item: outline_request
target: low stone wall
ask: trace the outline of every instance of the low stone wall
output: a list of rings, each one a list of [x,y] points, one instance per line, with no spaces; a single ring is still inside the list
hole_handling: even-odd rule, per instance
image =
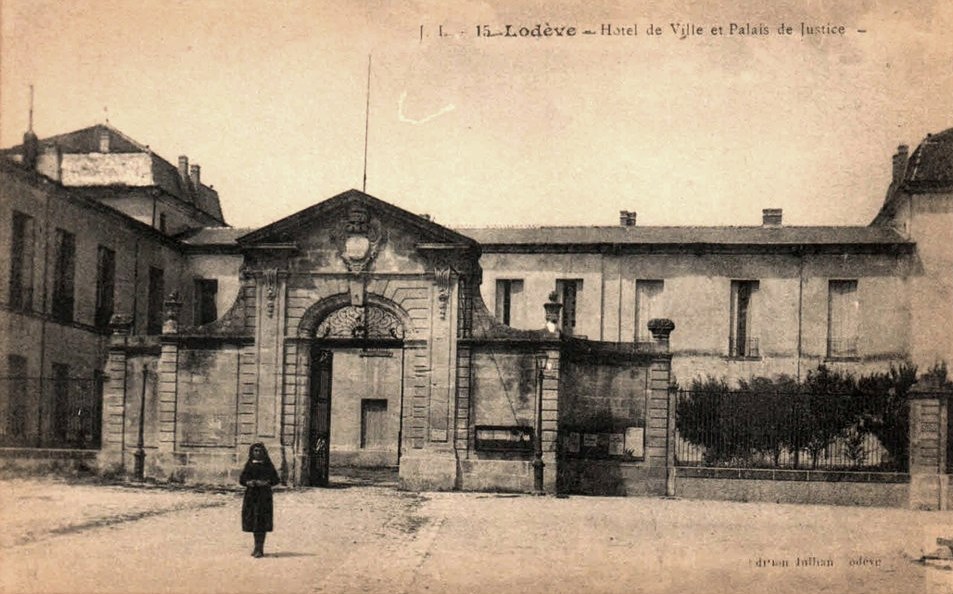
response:
[[[207,484],[237,484],[246,456],[233,451],[198,450],[194,451],[158,452],[147,452],[145,463],[146,476],[162,481]],[[273,458],[274,465],[280,470],[281,460]]]
[[[471,491],[530,492],[534,489],[534,479],[532,461],[523,460],[466,459],[460,461],[460,490]]]
[[[689,499],[699,499],[830,505],[856,505],[882,507],[908,507],[910,475],[897,473],[812,471],[755,469],[679,468],[676,471],[675,496]]]
[[[608,460],[565,459],[560,461],[558,489],[560,493],[607,496],[661,496],[666,494],[666,471],[664,467],[650,467],[640,463],[631,463]]]
[[[80,473],[91,472],[97,468],[97,460],[98,450],[83,449],[23,448],[0,448],[0,475],[36,474],[73,472]]]

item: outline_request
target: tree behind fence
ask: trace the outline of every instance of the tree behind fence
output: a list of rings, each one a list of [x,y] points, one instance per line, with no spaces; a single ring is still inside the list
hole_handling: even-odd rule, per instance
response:
[[[905,472],[908,464],[909,412],[907,393],[916,380],[916,366],[904,364],[885,372],[857,378],[821,366],[800,383],[787,375],[776,378],[752,378],[732,388],[724,380],[712,378],[694,381],[690,389],[678,391],[676,405],[676,458],[679,465],[732,467],[882,471]],[[937,366],[927,372],[941,374],[945,382],[946,368]]]

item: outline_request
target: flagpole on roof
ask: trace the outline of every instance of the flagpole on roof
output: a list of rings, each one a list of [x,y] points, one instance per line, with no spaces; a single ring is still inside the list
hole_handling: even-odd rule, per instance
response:
[[[369,53],[368,58],[367,85],[366,90],[365,124],[364,152],[363,173],[362,191],[366,192],[367,172],[368,137],[369,123],[369,106],[370,94],[371,72],[371,56]]]
[[[33,131],[33,123],[34,101],[34,87],[32,83],[29,86],[30,93],[29,106],[29,112],[28,131]]]

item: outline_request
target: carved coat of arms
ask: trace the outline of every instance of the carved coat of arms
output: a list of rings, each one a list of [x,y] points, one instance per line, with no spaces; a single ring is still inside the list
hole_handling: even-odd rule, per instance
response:
[[[385,237],[380,222],[372,217],[365,206],[361,204],[352,204],[348,210],[346,218],[343,223],[343,233],[340,233],[340,243],[339,248],[341,257],[350,272],[363,272],[367,271],[371,263],[377,255]]]

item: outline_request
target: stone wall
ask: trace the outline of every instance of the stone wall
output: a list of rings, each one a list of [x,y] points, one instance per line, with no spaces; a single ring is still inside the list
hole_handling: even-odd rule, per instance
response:
[[[950,394],[948,389],[934,383],[928,384],[921,382],[910,389],[910,491],[909,506],[914,509],[947,509],[949,497],[948,490],[950,485],[947,463],[948,419]]]
[[[606,345],[584,353],[569,351],[563,358],[563,370],[560,380],[560,397],[559,490],[563,492],[602,495],[661,495],[666,493],[668,479],[673,463],[668,445],[672,433],[670,381],[671,357],[665,353],[640,353],[615,350]]]
[[[848,505],[890,507],[907,507],[910,491],[909,476],[905,474],[738,469],[692,468],[679,468],[676,473],[675,496],[688,499],[699,499],[823,505]]]
[[[465,396],[458,394],[456,451],[458,458],[459,488],[463,490],[528,492],[534,490],[533,461],[534,440],[542,439],[544,490],[555,490],[556,465],[557,401],[560,356],[558,350],[543,344],[512,344],[500,343],[465,346],[468,356],[460,359],[458,374]],[[538,357],[545,354],[546,366],[542,371],[542,386],[539,382]],[[477,440],[477,431],[488,438],[494,435],[507,436],[501,440]],[[538,398],[542,395],[541,416],[537,419]]]
[[[237,415],[240,386],[239,365],[240,352],[237,345],[217,344],[213,348],[205,347],[180,348],[178,353],[177,394],[177,426],[176,449],[197,447],[208,448],[234,448],[237,444]]]

